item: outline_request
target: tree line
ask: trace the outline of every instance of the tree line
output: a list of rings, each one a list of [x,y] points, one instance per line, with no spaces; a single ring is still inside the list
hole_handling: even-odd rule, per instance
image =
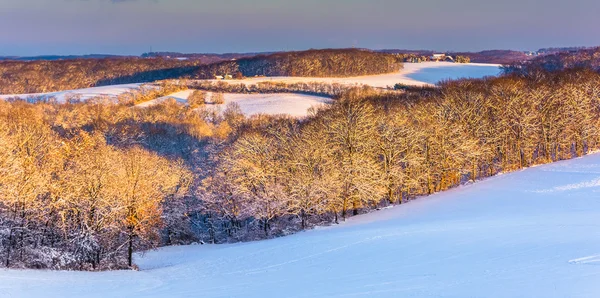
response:
[[[268,81],[251,84],[240,83],[238,84],[221,81],[192,80],[187,82],[182,82],[178,84],[193,89],[226,93],[240,93],[244,94],[261,93],[298,93],[336,98],[355,86],[353,86],[336,83],[304,82],[289,83],[283,82],[272,82]]]
[[[131,267],[132,252],[159,246],[202,241],[220,243],[282,236],[318,225],[340,222],[346,218],[391,204],[401,204],[417,197],[445,190],[466,182],[534,165],[580,156],[599,148],[600,92],[600,75],[592,70],[570,69],[545,74],[546,80],[520,75],[506,75],[496,78],[444,82],[439,88],[399,92],[389,92],[363,87],[343,91],[330,106],[314,110],[307,119],[261,115],[245,118],[234,104],[221,113],[203,108],[203,93],[196,94],[198,104],[192,107],[168,101],[145,109],[124,104],[0,102],[0,265],[6,267],[98,270]]]
[[[155,58],[151,59],[133,58],[106,58],[104,59],[79,59],[52,61],[0,61],[0,94],[22,94],[50,92],[118,84],[153,82],[157,80],[172,79],[191,75],[197,68],[199,61],[182,61],[170,59]]]
[[[536,76],[540,79],[544,79],[543,76],[548,72],[558,71],[566,69],[578,68],[587,69],[592,69],[596,71],[600,71],[600,47],[593,48],[573,48],[564,50],[556,49],[558,51],[553,51],[553,49],[547,49],[551,53],[542,55],[526,61],[510,63],[504,66],[504,72],[530,76]]]
[[[196,72],[196,77],[202,79],[212,79],[216,76],[232,75],[249,77],[260,76],[289,76],[312,77],[342,77],[370,75],[394,72],[402,69],[402,59],[390,54],[380,53],[365,50],[353,49],[326,49],[324,50],[310,50],[306,51],[277,53],[269,55],[262,55],[217,63],[203,66]]]
[[[397,71],[402,67],[402,62],[392,55],[361,50],[344,49],[342,50],[314,50],[298,52],[287,52],[243,58],[208,64],[204,64],[199,60],[182,60],[163,58],[144,58],[126,57],[95,59],[73,59],[50,61],[0,61],[0,94],[23,94],[51,92],[117,84],[152,82],[159,80],[195,78],[213,79],[217,75],[257,76],[255,75],[272,76],[341,77],[387,73]]]
[[[543,82],[514,75],[482,80],[465,80],[446,82],[439,89],[402,93],[379,92],[368,88],[355,89],[346,93],[330,107],[317,111],[309,120],[280,119],[256,126],[243,127],[232,142],[219,150],[209,176],[204,181],[204,190],[201,194],[205,210],[199,213],[208,241],[221,242],[231,239],[253,239],[275,235],[283,235],[319,224],[337,222],[351,216],[389,204],[400,204],[417,197],[445,190],[466,182],[535,165],[581,156],[599,148],[600,76],[591,70],[568,70],[548,75],[548,80]]]

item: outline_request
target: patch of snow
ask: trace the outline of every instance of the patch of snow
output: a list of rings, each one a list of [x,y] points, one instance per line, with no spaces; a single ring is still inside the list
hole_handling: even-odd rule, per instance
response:
[[[224,96],[224,104],[216,108],[222,110],[230,103],[236,103],[240,108],[244,115],[249,116],[260,114],[274,115],[283,114],[295,117],[303,117],[307,116],[308,112],[311,107],[317,107],[331,103],[332,99],[325,97],[288,93],[264,94],[238,94],[226,93]]]
[[[169,99],[173,99],[179,103],[186,104],[187,104],[187,99],[191,94],[194,91],[189,89],[185,90],[174,93],[167,96],[165,96],[152,100],[140,103],[135,106],[140,107],[148,107],[165,101]]]
[[[240,108],[243,114],[247,116],[251,116],[259,114],[276,115],[283,114],[295,117],[306,117],[310,108],[325,105],[331,103],[332,99],[325,97],[291,93],[257,94],[242,94],[224,93],[224,104],[217,105],[209,103],[204,106],[207,109],[215,110],[218,112],[223,112],[229,103],[236,103]],[[181,103],[187,103],[187,99],[194,90],[185,90],[163,97],[150,101],[138,104],[137,107],[147,107],[164,101],[171,98]],[[207,101],[209,102],[213,92],[207,92]]]
[[[80,89],[62,91],[45,93],[17,94],[0,95],[0,99],[4,100],[16,97],[24,99],[31,97],[43,97],[48,99],[52,97],[56,98],[57,102],[64,103],[68,96],[79,96],[81,100],[87,100],[91,98],[100,97],[116,98],[118,96],[125,93],[140,89],[142,84],[136,84],[129,84],[113,85]]]

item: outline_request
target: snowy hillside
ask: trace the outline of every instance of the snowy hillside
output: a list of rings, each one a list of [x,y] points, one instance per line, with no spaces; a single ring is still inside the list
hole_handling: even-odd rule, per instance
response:
[[[310,108],[325,105],[333,100],[324,97],[289,93],[281,94],[224,94],[225,104],[217,109],[222,110],[229,103],[236,103],[244,114],[248,116],[259,114],[267,114],[271,115],[282,114],[286,114],[295,117],[303,117],[307,115]]]
[[[272,240],[238,244],[170,247],[148,253],[136,260],[142,271],[126,271],[97,273],[0,270],[0,297],[300,297],[591,297],[598,297],[600,293],[600,154],[533,168],[497,177],[411,202],[405,205],[353,218],[345,223]]]
[[[22,94],[0,95],[0,99],[6,99],[14,97],[17,97],[25,99],[29,97],[44,97],[49,98],[54,97],[59,102],[65,102],[66,98],[70,96],[78,96],[81,100],[85,100],[96,97],[105,96],[110,98],[114,98],[119,95],[139,89],[142,84],[124,84],[122,85],[114,85],[72,90],[61,91],[57,92],[28,94]]]
[[[500,65],[496,64],[482,64],[478,63],[464,64],[445,62],[424,62],[422,63],[404,63],[404,69],[399,72],[379,75],[343,78],[322,78],[300,77],[263,77],[251,78],[240,80],[225,80],[224,82],[236,84],[242,83],[247,84],[254,84],[265,81],[290,83],[303,82],[337,83],[351,85],[368,85],[374,87],[392,87],[398,83],[417,86],[432,85],[437,83],[442,80],[466,78],[481,78],[487,76],[496,76],[500,74]]]
[[[266,114],[270,115],[285,114],[294,117],[306,117],[310,108],[324,105],[333,101],[329,98],[309,95],[289,93],[263,94],[240,94],[224,93],[224,103],[219,105],[206,104],[205,109],[213,109],[220,112],[224,111],[229,103],[236,103],[244,115],[249,116],[260,114]],[[150,101],[138,104],[137,107],[147,107],[164,101],[169,99],[173,99],[180,103],[187,103],[187,99],[193,90],[185,90],[173,94]],[[208,92],[209,101],[212,93]]]
[[[291,83],[298,82],[312,82],[335,83],[354,85],[368,85],[374,87],[392,87],[397,83],[402,83],[408,85],[421,86],[434,84],[442,80],[465,78],[481,78],[487,76],[497,76],[500,72],[499,65],[493,64],[479,64],[475,63],[467,64],[461,64],[446,62],[426,62],[422,63],[405,63],[404,69],[396,73],[348,78],[321,78],[299,77],[266,77],[252,78],[241,80],[227,80],[223,82],[234,83],[254,84],[266,81]],[[124,84],[63,91],[56,92],[29,94],[0,94],[0,99],[6,99],[14,97],[24,98],[33,97],[55,97],[58,102],[64,102],[67,97],[72,96],[77,96],[84,100],[101,96],[112,98],[124,93],[139,89],[142,84]],[[239,97],[232,100],[235,101],[239,100]]]

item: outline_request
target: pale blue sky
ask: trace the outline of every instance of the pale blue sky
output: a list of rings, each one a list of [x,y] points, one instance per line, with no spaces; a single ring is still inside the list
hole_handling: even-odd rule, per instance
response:
[[[597,31],[600,26],[600,1],[596,0],[382,0],[214,0],[210,1],[198,0],[0,0],[0,55],[80,54],[93,53],[122,54],[140,54],[149,50],[191,52],[243,52],[335,47],[396,48],[447,50],[515,49],[529,50],[553,46],[585,46],[600,45],[600,35]]]

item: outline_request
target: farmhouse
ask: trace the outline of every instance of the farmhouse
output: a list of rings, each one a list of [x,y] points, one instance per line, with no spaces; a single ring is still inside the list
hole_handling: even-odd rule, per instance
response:
[[[434,54],[429,58],[433,61],[437,61],[444,60],[445,56],[445,54]]]
[[[431,61],[437,61],[435,62],[441,61],[454,62],[454,58],[452,56],[448,56],[445,54],[433,54],[430,58]]]

